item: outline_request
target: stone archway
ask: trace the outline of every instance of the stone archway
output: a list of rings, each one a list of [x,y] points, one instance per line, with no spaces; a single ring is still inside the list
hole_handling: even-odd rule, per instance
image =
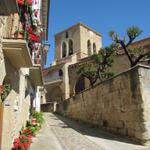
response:
[[[75,85],[75,94],[77,94],[84,90],[85,88],[85,80],[83,76],[80,76],[77,81]]]

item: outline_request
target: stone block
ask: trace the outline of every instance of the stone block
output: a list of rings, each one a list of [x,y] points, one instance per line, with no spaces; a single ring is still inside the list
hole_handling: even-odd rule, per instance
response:
[[[127,136],[128,134],[128,130],[125,128],[121,129],[118,129],[117,132],[121,135]]]
[[[117,128],[113,127],[109,127],[108,130],[109,131],[112,133],[117,133]]]
[[[135,137],[135,132],[137,132],[133,129],[128,129],[128,136],[131,137]]]

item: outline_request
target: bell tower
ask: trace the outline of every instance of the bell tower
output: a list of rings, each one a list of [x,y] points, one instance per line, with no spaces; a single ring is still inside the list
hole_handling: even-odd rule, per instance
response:
[[[71,61],[75,61],[74,63],[75,63],[80,59],[87,57],[95,53],[97,53],[102,46],[102,37],[99,33],[85,25],[81,23],[78,23],[73,26],[63,31],[56,34],[55,35],[55,64],[60,64],[61,62],[66,63]],[[69,60],[72,58],[76,56],[78,58],[75,60],[76,59]]]

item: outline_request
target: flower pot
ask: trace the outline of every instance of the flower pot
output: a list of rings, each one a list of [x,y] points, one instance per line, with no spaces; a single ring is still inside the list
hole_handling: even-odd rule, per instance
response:
[[[14,33],[14,38],[21,39],[25,38],[24,37],[23,33],[21,33],[17,31]]]

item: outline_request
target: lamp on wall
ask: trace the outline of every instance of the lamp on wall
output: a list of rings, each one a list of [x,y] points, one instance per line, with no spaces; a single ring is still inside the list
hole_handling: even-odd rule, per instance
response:
[[[49,43],[45,43],[44,45],[44,49],[47,50],[50,48],[50,44]]]

